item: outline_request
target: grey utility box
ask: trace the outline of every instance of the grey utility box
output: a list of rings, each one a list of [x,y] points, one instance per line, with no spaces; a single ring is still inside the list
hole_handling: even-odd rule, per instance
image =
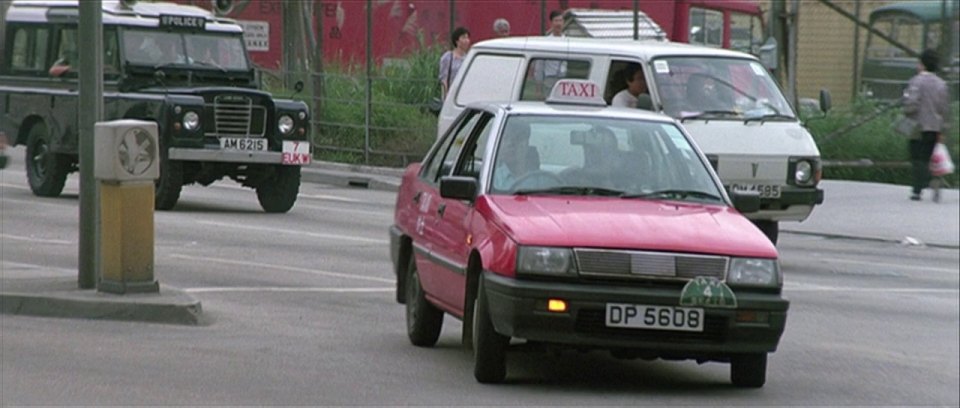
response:
[[[159,153],[158,128],[156,122],[125,119],[107,122],[99,122],[95,124],[94,169],[94,175],[97,180],[112,182],[153,181],[159,177],[160,158]]]

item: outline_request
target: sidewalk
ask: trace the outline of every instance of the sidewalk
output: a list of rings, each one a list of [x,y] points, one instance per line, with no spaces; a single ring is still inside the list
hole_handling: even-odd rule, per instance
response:
[[[840,238],[905,243],[955,249],[960,249],[960,190],[943,190],[941,203],[932,203],[928,191],[921,202],[909,201],[909,187],[882,184],[830,180],[820,184],[825,191],[825,202],[804,222],[783,222],[780,231],[786,234],[802,234]],[[155,294],[115,295],[77,289],[77,271],[43,270],[35,266],[0,261],[0,313],[56,317],[128,320],[193,325],[204,324],[200,302],[181,290],[161,284],[160,292]],[[403,170],[320,162],[303,169],[302,180],[308,182],[391,191],[397,191]]]

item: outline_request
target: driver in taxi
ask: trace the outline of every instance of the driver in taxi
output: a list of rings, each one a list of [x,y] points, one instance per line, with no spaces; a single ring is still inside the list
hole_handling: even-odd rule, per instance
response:
[[[504,133],[498,153],[493,176],[493,188],[498,191],[509,191],[520,178],[535,170],[539,170],[539,155],[535,147],[529,146],[530,130],[529,124],[518,124],[512,123]]]

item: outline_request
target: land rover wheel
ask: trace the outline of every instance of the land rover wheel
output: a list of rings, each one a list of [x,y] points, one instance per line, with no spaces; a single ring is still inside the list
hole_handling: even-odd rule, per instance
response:
[[[491,320],[488,301],[483,284],[483,278],[481,277],[474,306],[473,327],[474,373],[475,379],[481,383],[500,383],[506,378],[506,351],[510,338],[496,332]]]
[[[778,240],[779,227],[779,223],[776,221],[772,221],[758,220],[760,221],[755,221],[755,225],[763,232],[774,245],[776,245]]]
[[[412,344],[422,347],[433,347],[438,340],[441,331],[443,319],[443,312],[427,301],[421,286],[414,256],[411,254],[408,269],[408,274],[406,280],[406,312],[407,334]]]
[[[35,195],[45,197],[56,197],[60,195],[64,187],[65,181],[69,172],[70,162],[67,156],[51,152],[50,141],[46,126],[41,123],[37,123],[29,130],[25,159],[28,181],[32,191]]]
[[[300,166],[274,166],[275,173],[273,177],[269,178],[267,182],[261,185],[256,188],[257,196],[262,208],[269,213],[284,213],[289,211],[293,206],[297,198],[299,191],[301,172]]]
[[[761,388],[765,383],[767,357],[767,353],[758,353],[756,354],[750,354],[736,355],[731,358],[731,365],[730,369],[731,381],[736,387],[751,388]]]
[[[183,182],[183,172],[182,163],[168,158],[165,148],[161,146],[160,176],[155,182],[155,209],[160,210],[170,210],[175,206],[181,193]]]

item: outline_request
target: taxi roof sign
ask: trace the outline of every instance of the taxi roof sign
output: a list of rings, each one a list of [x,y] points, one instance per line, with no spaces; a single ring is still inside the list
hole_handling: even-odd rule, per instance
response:
[[[584,105],[606,106],[606,102],[603,100],[600,88],[597,84],[589,80],[571,79],[562,79],[555,84],[550,95],[547,99],[547,103],[560,103]]]

